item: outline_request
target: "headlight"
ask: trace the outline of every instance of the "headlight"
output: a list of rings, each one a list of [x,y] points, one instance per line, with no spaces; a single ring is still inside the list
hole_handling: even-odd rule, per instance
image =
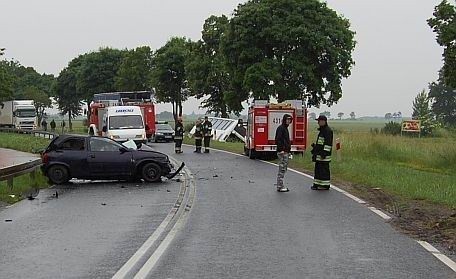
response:
[[[156,135],[163,135],[163,133],[157,132]]]
[[[120,139],[120,136],[116,135],[111,135],[111,139]]]
[[[135,138],[143,138],[143,135],[136,135]]]

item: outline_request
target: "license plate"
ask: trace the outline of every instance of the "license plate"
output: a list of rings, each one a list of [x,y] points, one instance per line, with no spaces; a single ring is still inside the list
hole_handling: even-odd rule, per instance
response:
[[[172,136],[165,136],[165,138],[172,138]]]

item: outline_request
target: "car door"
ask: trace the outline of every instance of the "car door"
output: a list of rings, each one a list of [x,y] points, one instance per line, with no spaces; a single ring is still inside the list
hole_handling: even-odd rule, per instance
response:
[[[87,158],[88,165],[92,178],[107,179],[125,177],[131,176],[133,168],[132,152],[116,142],[107,138],[99,137],[91,137],[89,141],[89,150]]]
[[[72,137],[65,140],[58,145],[54,152],[56,153],[59,159],[55,161],[60,161],[68,165],[70,170],[71,177],[76,178],[84,178],[89,176],[88,168],[87,163],[87,154],[85,138],[81,137]]]

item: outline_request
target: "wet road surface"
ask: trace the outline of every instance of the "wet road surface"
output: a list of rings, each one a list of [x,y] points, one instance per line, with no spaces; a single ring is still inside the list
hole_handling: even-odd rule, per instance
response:
[[[154,231],[172,208],[177,197],[180,183],[172,181],[154,184],[141,183],[137,184],[116,182],[106,183],[75,183],[41,191],[35,200],[24,200],[11,207],[0,211],[0,278],[110,278],[135,252]],[[55,192],[59,194],[56,199]]]
[[[456,278],[455,273],[424,249],[415,241],[395,231],[382,219],[366,208],[334,190],[326,191],[310,191],[311,179],[289,171],[285,177],[285,184],[292,190],[287,193],[276,193],[274,186],[277,171],[277,167],[262,162],[218,152],[207,154],[193,154],[191,148],[184,148],[184,154],[175,157],[186,162],[196,179],[196,198],[186,226],[174,240],[171,246],[163,255],[150,278]],[[173,145],[156,145],[160,150],[170,152]]]

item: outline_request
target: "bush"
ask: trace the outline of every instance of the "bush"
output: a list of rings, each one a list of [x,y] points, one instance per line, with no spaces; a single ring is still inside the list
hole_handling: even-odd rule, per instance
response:
[[[399,135],[401,132],[401,125],[402,124],[391,121],[387,123],[386,123],[384,128],[381,129],[381,133],[386,134],[395,135]]]

